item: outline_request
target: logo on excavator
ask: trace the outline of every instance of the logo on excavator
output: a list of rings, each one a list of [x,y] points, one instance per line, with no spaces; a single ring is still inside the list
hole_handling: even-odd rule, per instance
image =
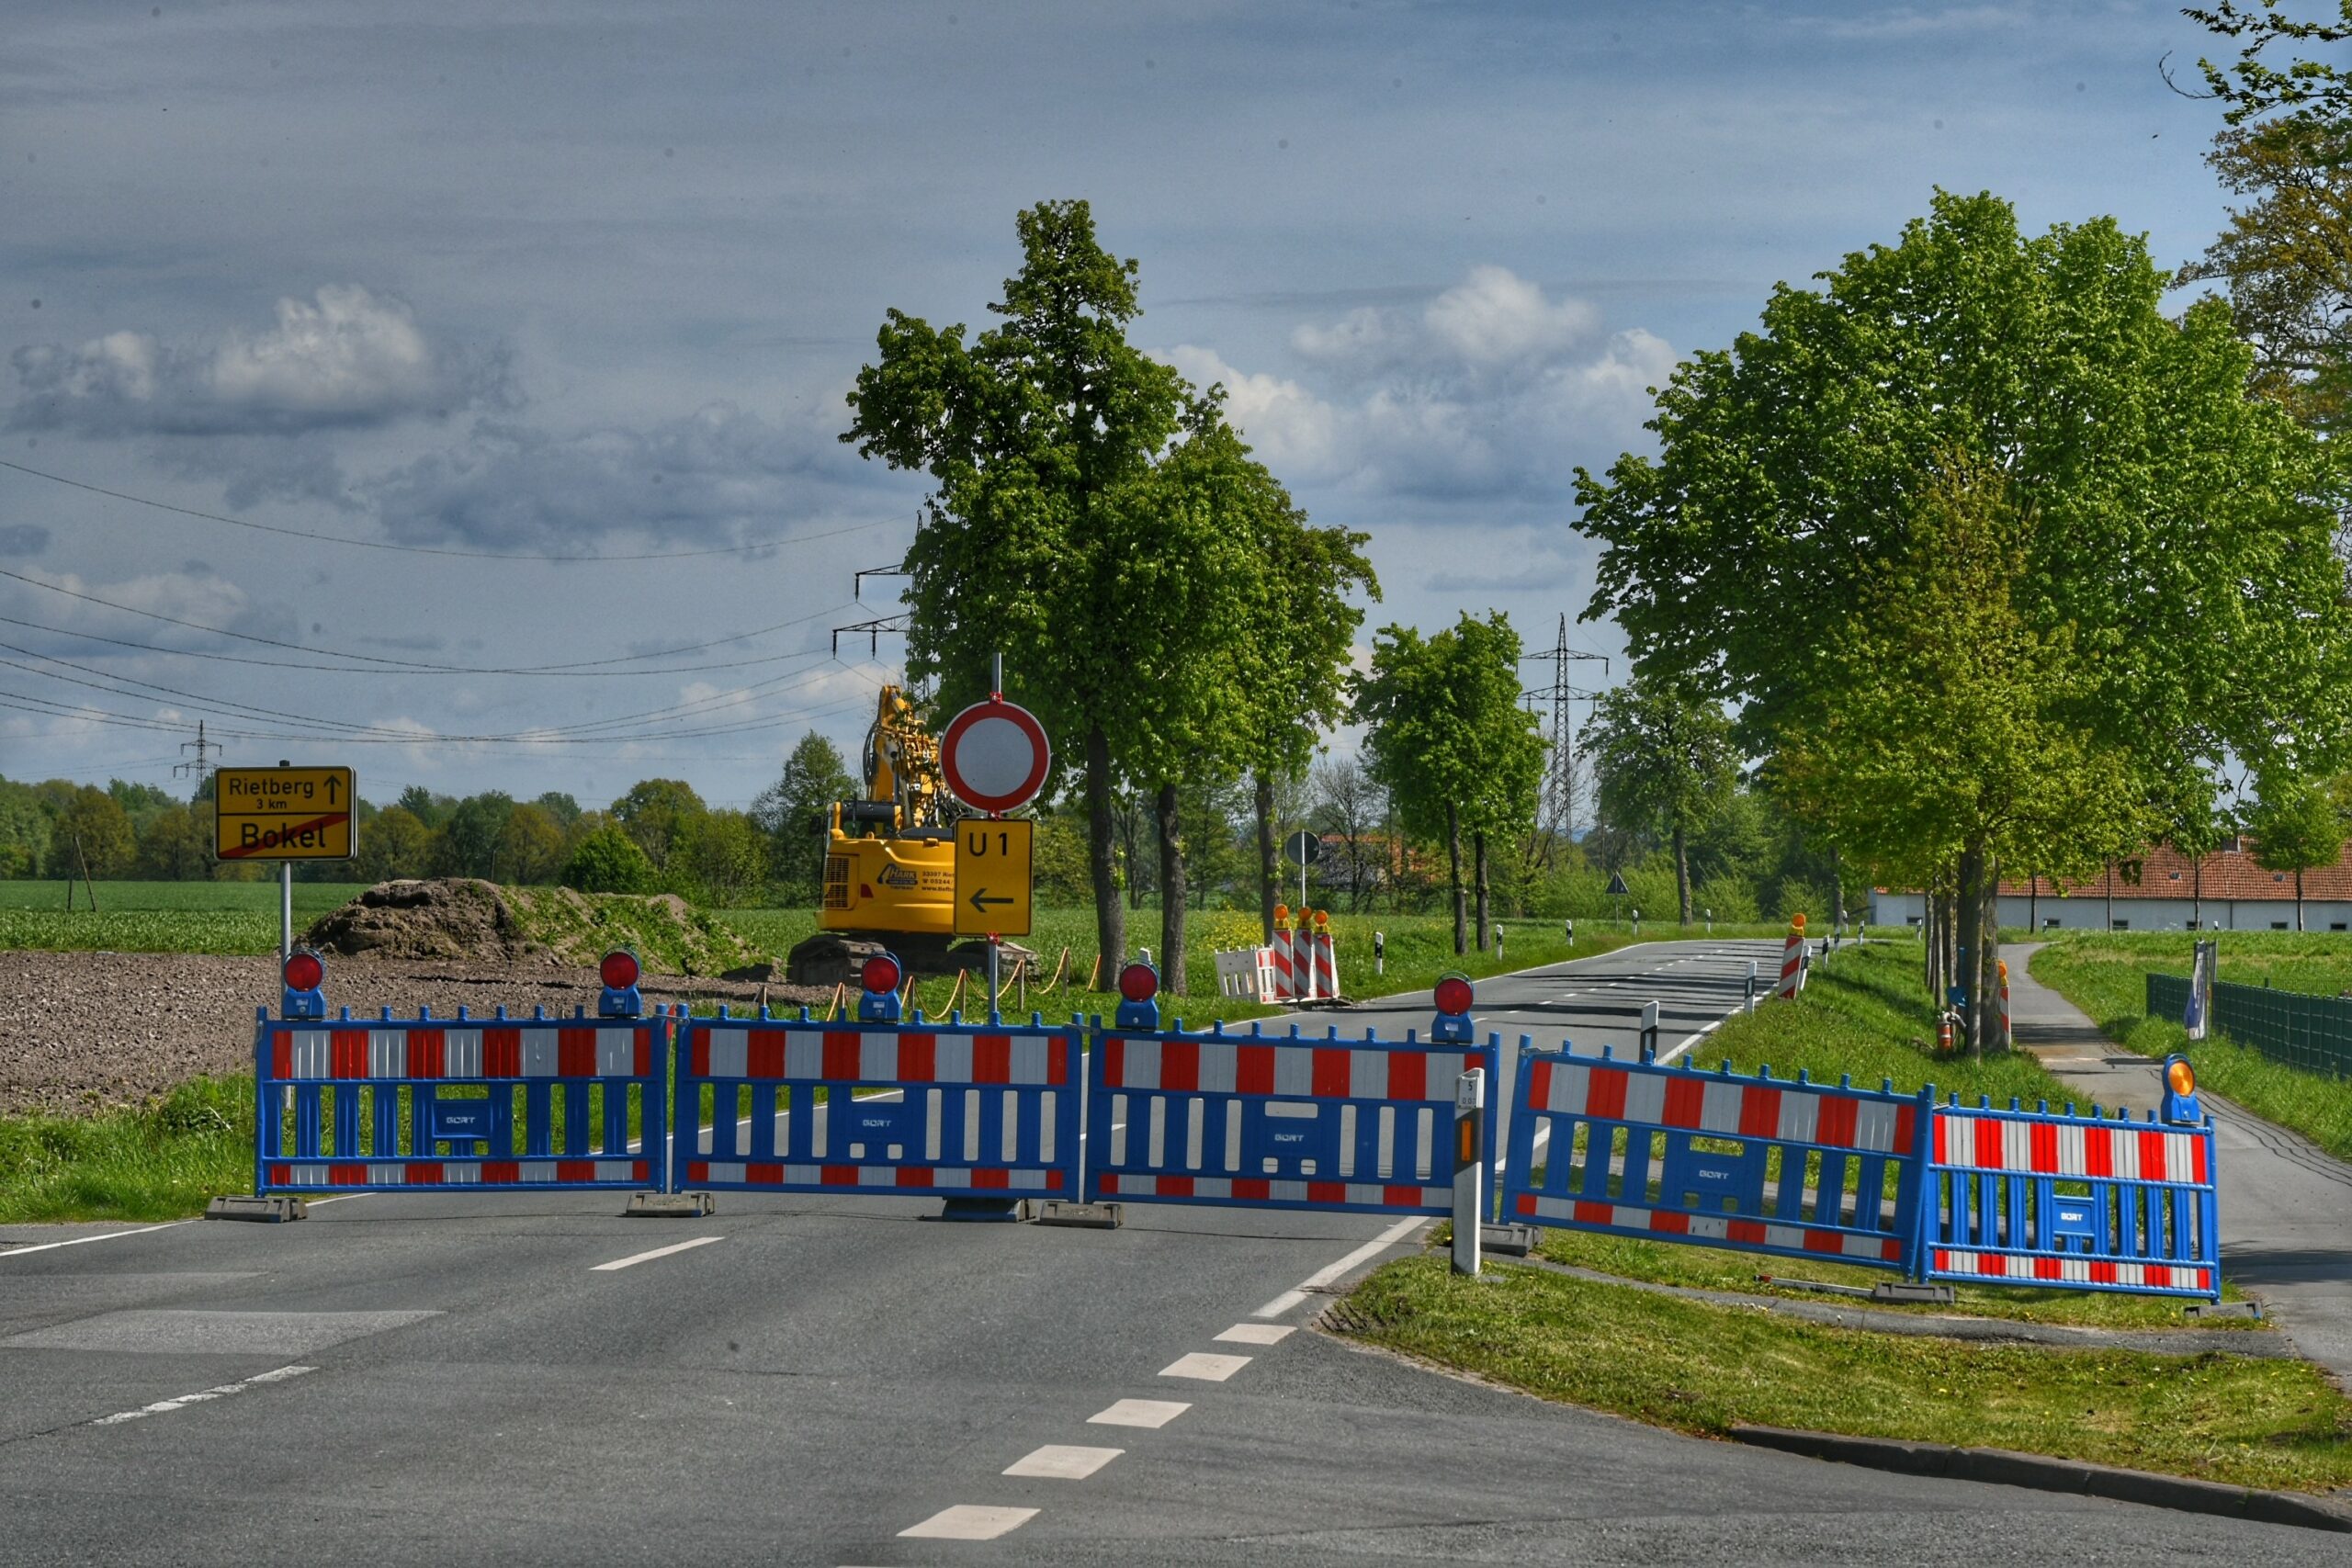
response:
[[[919,877],[912,869],[890,864],[878,874],[878,880],[888,886],[902,889],[912,889],[919,886]]]

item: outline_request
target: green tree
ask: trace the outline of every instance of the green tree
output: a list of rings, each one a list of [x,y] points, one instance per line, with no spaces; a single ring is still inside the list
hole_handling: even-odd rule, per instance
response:
[[[577,845],[560,874],[560,885],[584,892],[645,894],[654,890],[659,880],[654,867],[634,838],[615,824],[595,829]]]
[[[1353,717],[1368,727],[1364,758],[1374,778],[1387,790],[1408,831],[1424,840],[1442,838],[1449,854],[1456,954],[1469,949],[1461,842],[1464,830],[1471,832],[1476,862],[1478,947],[1488,944],[1486,844],[1489,834],[1515,834],[1533,821],[1544,750],[1534,716],[1520,707],[1519,637],[1499,612],[1481,620],[1464,613],[1454,626],[1424,639],[1416,629],[1392,625],[1375,637],[1369,671],[1351,677]]]
[[[1642,823],[1665,835],[1671,847],[1680,924],[1693,923],[1690,840],[1713,822],[1728,803],[1738,763],[1728,724],[1716,705],[1694,699],[1670,682],[1638,672],[1628,684],[1602,695],[1584,741],[1595,770],[1600,810],[1619,823]]]
[[[1623,457],[1603,481],[1578,470],[1583,530],[1607,545],[1588,618],[1615,615],[1641,668],[1660,670],[1736,706],[1745,750],[1769,759],[1785,728],[1834,704],[1837,685],[1882,678],[1823,649],[1821,626],[1845,637],[1928,512],[1922,502],[1957,464],[2002,475],[2000,504],[2030,520],[2008,591],[2018,626],[2046,639],[2068,637],[2066,719],[2086,753],[2120,757],[2149,831],[2186,815],[2226,761],[2264,768],[2291,747],[2301,765],[2323,765],[2344,750],[2352,670],[2341,569],[2329,545],[2345,480],[2321,443],[2274,404],[2247,394],[2251,358],[2219,301],[2199,302],[2176,322],[2161,310],[2165,277],[2109,219],[2025,238],[2006,202],[1938,193],[1930,216],[1907,226],[1899,244],[1849,255],[1820,292],[1781,286],[1764,309],[1763,330],[1680,366],[1657,402],[1658,457]],[[2092,813],[2045,847],[2057,859],[2111,851],[2114,819]]]
[[[2304,873],[2311,868],[2336,865],[2343,855],[2346,821],[2329,790],[2322,783],[2298,774],[2263,777],[2258,784],[2256,799],[2246,816],[2245,827],[2255,837],[2254,859],[2263,869],[2294,874],[2297,931],[2304,931]]]
[[[611,815],[639,845],[656,872],[667,875],[674,861],[682,861],[708,810],[689,784],[680,780],[653,779],[641,781],[611,805]]]
[[[768,861],[781,903],[813,907],[820,895],[830,809],[834,802],[859,795],[859,786],[832,742],[811,729],[787,756],[778,781],[760,795],[752,807],[752,819],[768,839]]]
[[[361,878],[371,883],[425,875],[432,832],[407,807],[396,805],[380,810],[359,839],[356,868]]]
[[[563,831],[552,815],[537,803],[515,804],[499,830],[495,846],[496,863],[505,881],[514,886],[548,886],[557,881],[566,859]]]
[[[1024,265],[989,310],[1002,320],[967,344],[961,323],[943,330],[893,310],[878,333],[878,363],[863,367],[849,399],[854,421],[842,439],[895,468],[926,471],[933,487],[909,555],[909,670],[952,710],[984,692],[992,652],[1005,655],[1008,693],[1038,714],[1066,767],[1074,757],[1089,815],[1091,874],[1102,953],[1114,960],[1126,952],[1124,911],[1118,899],[1112,798],[1118,769],[1112,737],[1134,628],[1101,613],[1135,560],[1110,547],[1112,516],[1129,489],[1145,483],[1186,407],[1183,378],[1126,341],[1126,327],[1138,314],[1136,264],[1102,250],[1086,201],[1045,202],[1017,216]]]
[[[81,875],[85,867],[91,879],[113,879],[127,876],[134,863],[137,844],[130,818],[113,795],[93,786],[78,786],[56,819],[50,846],[48,874],[61,878]]]
[[[212,856],[209,822],[200,823],[188,807],[173,804],[151,814],[138,836],[134,874],[149,880],[205,880],[209,876]]]
[[[422,784],[412,784],[403,789],[396,803],[429,830],[436,829],[446,822],[458,803],[455,797],[435,793]]]
[[[764,886],[769,872],[768,840],[745,812],[722,809],[709,812],[697,828],[685,856],[685,869],[704,898],[719,908],[742,907]]]
[[[516,807],[511,796],[492,790],[460,800],[434,835],[427,860],[433,875],[475,877],[496,880],[501,869],[498,852],[501,834]]]
[[[26,784],[0,779],[0,879],[26,879],[35,876],[46,861],[51,832],[51,818],[37,791]]]
[[[582,810],[574,796],[566,792],[549,791],[544,793],[531,803],[543,811],[560,830],[568,832],[582,815]]]

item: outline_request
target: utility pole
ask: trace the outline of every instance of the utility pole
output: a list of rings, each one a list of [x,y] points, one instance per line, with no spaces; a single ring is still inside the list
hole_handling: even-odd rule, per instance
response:
[[[1567,678],[1568,666],[1574,661],[1600,661],[1607,679],[1610,662],[1606,656],[1569,648],[1566,615],[1560,615],[1555,649],[1523,656],[1521,662],[1543,661],[1552,664],[1554,679],[1549,685],[1522,693],[1531,705],[1541,700],[1551,705],[1551,757],[1545,778],[1539,825],[1548,846],[1572,839],[1580,781],[1569,707],[1573,701],[1596,701],[1600,694],[1571,686]]]
[[[194,759],[175,764],[173,771],[175,777],[193,774],[196,780],[196,790],[200,792],[204,783],[213,770],[213,764],[209,761],[208,753],[217,753],[222,750],[219,743],[211,743],[206,738],[204,719],[199,718],[197,741],[179,743],[181,752],[195,751]]]

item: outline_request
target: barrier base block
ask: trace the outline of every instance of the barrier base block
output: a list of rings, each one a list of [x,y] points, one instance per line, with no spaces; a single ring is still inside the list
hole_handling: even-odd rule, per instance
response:
[[[203,1217],[209,1220],[227,1220],[266,1223],[282,1223],[303,1219],[307,1213],[307,1204],[301,1198],[290,1196],[225,1195],[213,1197],[209,1202]]]
[[[716,1213],[714,1196],[708,1192],[694,1193],[639,1192],[629,1196],[623,1211],[623,1217],[702,1218]]]
[[[1957,1299],[1951,1285],[1905,1281],[1879,1281],[1871,1288],[1870,1299],[1876,1302],[1890,1303],[1951,1304]]]
[[[2222,1303],[2203,1302],[2190,1303],[2185,1308],[2187,1316],[2199,1319],[2243,1319],[2260,1320],[2263,1314],[2259,1303],[2252,1300]]]
[[[942,1221],[970,1223],[1020,1223],[1030,1219],[1030,1205],[1028,1200],[961,1197],[943,1198]]]
[[[1483,1250],[1504,1256],[1524,1258],[1534,1248],[1540,1239],[1540,1233],[1536,1227],[1523,1224],[1485,1224],[1480,1227],[1480,1244]]]
[[[1116,1203],[1097,1203],[1048,1200],[1040,1205],[1035,1223],[1040,1225],[1082,1228],[1114,1229],[1123,1224],[1124,1205]]]

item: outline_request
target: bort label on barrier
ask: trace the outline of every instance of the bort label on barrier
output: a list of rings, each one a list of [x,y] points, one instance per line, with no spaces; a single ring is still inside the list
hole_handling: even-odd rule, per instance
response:
[[[356,795],[356,771],[347,767],[220,768],[216,773],[216,855],[220,860],[348,860],[355,855],[353,816]]]

